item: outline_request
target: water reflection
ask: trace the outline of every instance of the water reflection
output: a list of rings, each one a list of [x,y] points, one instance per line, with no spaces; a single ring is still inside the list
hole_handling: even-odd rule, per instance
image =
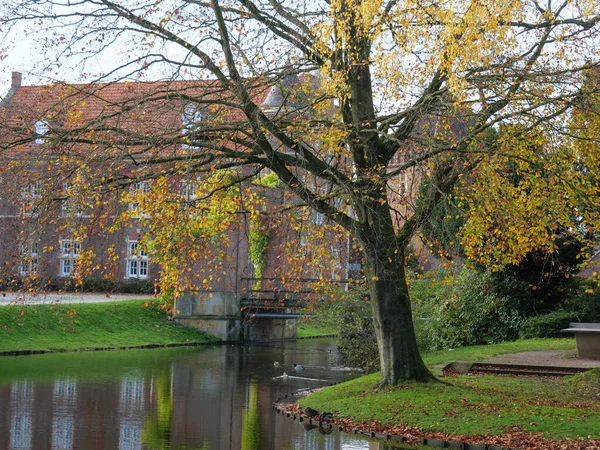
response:
[[[261,435],[260,424],[260,412],[258,406],[258,384],[256,380],[251,380],[249,385],[247,402],[242,412],[241,450],[250,450],[260,448]]]
[[[0,359],[0,404],[5,411],[0,417],[0,448],[13,450],[50,448],[54,450],[89,449],[155,450],[176,449],[226,449],[261,450],[278,449],[317,450],[385,449],[392,448],[358,437],[309,427],[272,412],[271,405],[276,398],[303,388],[317,387],[358,375],[348,371],[334,370],[339,361],[330,341],[305,341],[301,342],[248,347],[232,346],[58,355],[45,355]],[[286,369],[290,374],[294,363],[306,365],[306,371],[300,375],[285,379],[281,376]]]
[[[142,446],[142,429],[146,412],[144,409],[144,381],[141,375],[125,375],[121,381],[121,389],[119,407],[120,426],[119,433],[119,450],[141,450]]]
[[[32,416],[33,394],[33,384],[31,380],[24,379],[13,382],[10,388],[10,407],[12,410],[11,423],[10,448],[16,450],[26,450],[31,449],[32,433]]]
[[[151,383],[152,391],[150,398],[155,408],[153,412],[146,417],[142,431],[142,441],[146,448],[150,450],[164,450],[170,448],[171,432],[171,428],[173,409],[171,391],[171,375],[169,370],[163,370],[153,378]]]
[[[77,395],[76,380],[71,377],[60,377],[55,380],[52,400],[53,398],[53,412],[54,410],[52,425],[52,450],[69,450],[73,448],[74,418]]]

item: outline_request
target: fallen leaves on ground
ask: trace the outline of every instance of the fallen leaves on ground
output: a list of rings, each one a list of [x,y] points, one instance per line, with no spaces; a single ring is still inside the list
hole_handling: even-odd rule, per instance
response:
[[[364,431],[372,431],[387,434],[404,436],[407,444],[412,445],[420,444],[424,438],[463,443],[492,445],[527,450],[600,450],[600,439],[581,438],[577,439],[551,439],[542,434],[523,430],[517,427],[508,428],[502,435],[493,435],[485,434],[464,436],[448,434],[443,432],[424,431],[417,426],[410,426],[406,424],[398,424],[384,427],[379,421],[374,419],[355,422],[345,418],[334,418],[331,423],[343,428],[347,432],[357,429]],[[301,407],[295,404],[283,404],[278,406],[280,410],[298,416],[306,417]]]

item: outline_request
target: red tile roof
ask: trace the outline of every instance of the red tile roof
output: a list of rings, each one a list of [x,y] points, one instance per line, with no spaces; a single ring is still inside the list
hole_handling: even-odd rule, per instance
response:
[[[32,140],[36,122],[41,120],[48,123],[50,129],[57,132],[61,130],[81,130],[79,137],[92,139],[92,132],[101,133],[109,127],[112,138],[146,137],[150,146],[153,138],[157,145],[170,140],[174,142],[181,138],[182,122],[181,116],[186,103],[207,104],[213,120],[230,124],[245,122],[238,100],[215,80],[196,81],[126,82],[99,84],[62,84],[35,86],[21,86],[12,90],[12,96],[2,101],[0,108],[0,147],[25,139]],[[269,92],[270,87],[258,82],[254,90],[255,102],[260,105]],[[35,144],[23,141],[19,151],[30,148]]]

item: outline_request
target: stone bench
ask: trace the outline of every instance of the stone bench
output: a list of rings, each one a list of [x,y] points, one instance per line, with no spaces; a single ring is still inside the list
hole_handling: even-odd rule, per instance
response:
[[[561,330],[562,333],[574,334],[576,339],[578,355],[579,358],[586,359],[596,359],[600,360],[600,323],[570,323],[569,328]]]

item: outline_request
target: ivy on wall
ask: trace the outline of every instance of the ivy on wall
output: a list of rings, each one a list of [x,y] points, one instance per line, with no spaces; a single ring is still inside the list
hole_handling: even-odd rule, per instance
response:
[[[267,250],[272,237],[267,230],[265,225],[258,217],[252,217],[250,221],[249,240],[249,257],[254,269],[254,278],[261,278],[264,269],[266,265]]]

